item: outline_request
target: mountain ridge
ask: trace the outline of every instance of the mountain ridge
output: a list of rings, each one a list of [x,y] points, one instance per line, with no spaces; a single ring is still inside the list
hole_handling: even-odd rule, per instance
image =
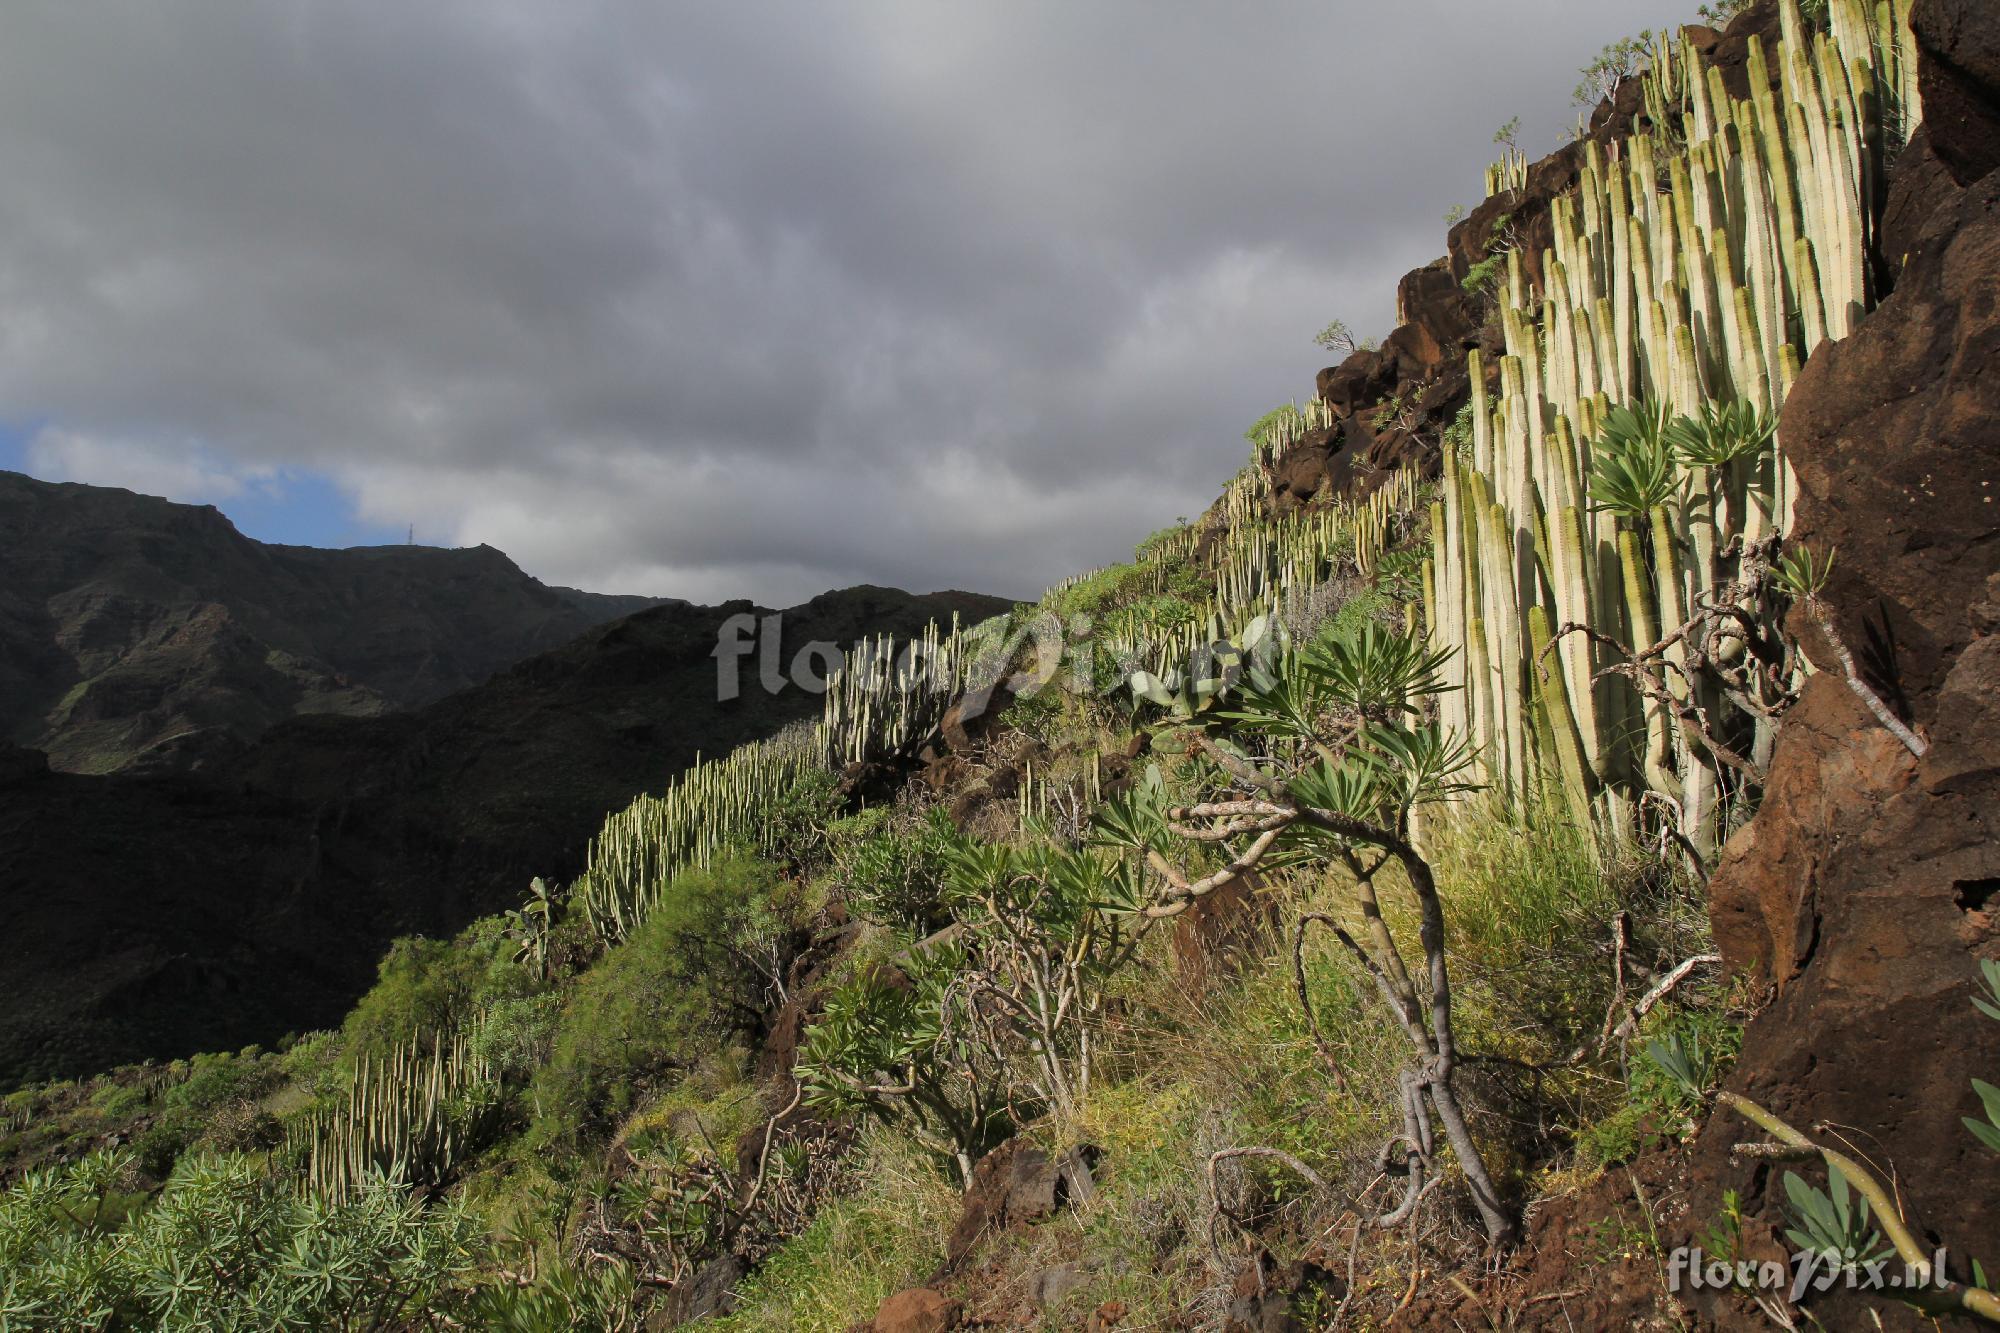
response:
[[[284,718],[310,714],[371,716],[430,704],[527,657],[559,646],[596,624],[679,599],[616,596],[542,585],[494,547],[365,546],[336,550],[260,542],[243,534],[214,506],[185,505],[119,488],[50,482],[0,470],[0,737],[46,752],[58,770],[80,772],[190,769],[250,741]]]
[[[14,742],[0,735],[0,905],[13,924],[0,961],[0,1083],[261,1041],[333,1022],[368,985],[382,951],[399,934],[448,934],[475,917],[515,904],[531,876],[572,877],[606,813],[665,786],[701,753],[718,754],[820,713],[821,696],[792,686],[773,696],[756,687],[750,659],[741,698],[719,700],[714,646],[731,616],[775,614],[746,600],[709,608],[666,599],[635,614],[584,624],[576,634],[415,708],[315,709],[264,716],[235,706],[246,677],[225,670],[177,677],[164,714],[108,713],[102,732],[64,732],[58,756],[18,743],[21,711],[15,691]],[[862,588],[834,591],[776,615],[784,661],[808,641],[846,645],[876,634],[916,635],[930,622],[984,618],[1013,604],[975,594]],[[54,660],[89,642],[36,641],[23,589],[49,585],[69,560],[91,560],[47,539],[22,559],[22,525],[0,523],[0,567],[11,575],[0,593],[0,670],[34,683],[32,651]],[[464,576],[443,586],[499,595],[498,611],[519,609],[485,573],[514,571],[549,612],[543,628],[570,624],[573,598],[603,613],[623,599],[539,585],[491,547],[458,552],[416,548],[415,562]],[[239,665],[258,643],[256,619],[211,602],[175,623],[213,630],[174,652],[170,635],[138,664],[157,669],[233,643]],[[81,743],[124,724],[148,727],[146,744],[112,772],[64,771]],[[172,563],[204,548],[168,534],[156,557],[158,589],[190,574]],[[296,564],[299,550],[253,542],[227,527],[238,560]],[[214,535],[221,515],[175,505],[153,516]],[[404,560],[399,547],[340,552],[349,567]],[[0,474],[0,522],[30,488]],[[116,637],[85,698],[120,671]],[[425,679],[471,670],[461,655]],[[140,527],[127,550],[144,552],[149,531]],[[146,496],[102,505],[113,514]],[[421,623],[427,589],[412,593]]]

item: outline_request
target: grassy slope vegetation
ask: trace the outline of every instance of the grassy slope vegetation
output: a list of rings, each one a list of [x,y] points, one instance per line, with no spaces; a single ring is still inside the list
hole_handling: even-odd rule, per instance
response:
[[[133,1327],[200,1305],[261,1318],[297,1291],[277,1276],[336,1263],[299,1246],[330,1223],[275,1207],[224,1281],[175,1299],[165,1292],[161,1255],[204,1245],[148,1219],[260,1192],[292,1171],[319,1178],[321,1204],[357,1234],[314,1319],[358,1325],[417,1301],[528,1325],[621,1327],[719,1272],[733,1292],[731,1329],[841,1328],[940,1267],[963,1184],[949,1137],[905,1099],[857,1097],[823,1079],[774,1135],[760,1198],[745,1218],[767,1120],[791,1098],[783,1060],[806,1024],[805,1062],[838,1058],[813,1043],[830,1010],[860,1007],[896,1041],[928,1040],[922,1003],[901,1011],[880,998],[922,988],[922,941],[998,925],[965,884],[965,850],[996,845],[1071,857],[1092,835],[1094,804],[1153,777],[1168,800],[1197,799],[1218,776],[1122,689],[1070,691],[1059,684],[1014,700],[945,789],[913,781],[895,803],[848,813],[828,772],[801,770],[761,809],[758,847],[676,875],[641,923],[613,948],[575,907],[486,918],[449,940],[401,940],[344,1026],[266,1053],[254,1049],[19,1091],[5,1103],[9,1173],[29,1172],[0,1215],[13,1308],[76,1321],[91,1302]],[[1213,962],[1191,959],[1174,930],[1088,903],[1078,915],[1094,931],[1126,933],[1116,959],[1083,981],[1092,1079],[1056,1114],[1020,1041],[958,1049],[941,1061],[1003,1091],[967,1143],[985,1149],[1018,1132],[1053,1151],[1084,1142],[1099,1150],[1094,1205],[1001,1238],[980,1289],[1026,1310],[1035,1274],[1062,1266],[1079,1275],[1039,1317],[1058,1328],[1113,1300],[1137,1323],[1203,1317],[1226,1304],[1245,1246],[1215,1209],[1210,1154],[1251,1144],[1287,1152],[1321,1177],[1316,1189],[1273,1160],[1222,1167],[1224,1202],[1282,1257],[1327,1253],[1327,1227],[1349,1244],[1357,1204],[1391,1202],[1377,1162],[1407,1058],[1370,979],[1327,934],[1311,935],[1298,958],[1324,1044],[1298,1001],[1291,930],[1303,911],[1349,912],[1343,876],[1322,857],[1267,874]],[[1466,1080],[1475,1126],[1513,1207],[1687,1127],[1670,1083],[1623,1076],[1619,1046],[1594,1051],[1613,994],[1610,931],[1623,919],[1630,975],[1651,975],[1703,946],[1699,896],[1682,870],[1636,851],[1605,863],[1586,834],[1550,809],[1493,806],[1438,828],[1431,851],[1450,915],[1462,1047],[1490,1060]],[[1199,616],[1202,567],[1170,533],[1135,561],[1055,591],[1035,614],[1183,621]],[[1283,612],[1298,640],[1401,629],[1422,552],[1414,522],[1366,579],[1348,561],[1342,595],[1297,596]],[[1718,1054],[1730,1045],[1727,992],[1689,985],[1650,1015],[1637,1040],[1674,1031]],[[1394,1303],[1409,1283],[1408,1239],[1360,1227],[1356,1302]],[[408,1197],[324,1165],[350,1150],[354,1105],[394,1126],[404,1158],[365,1143],[360,1154],[416,1188]],[[1425,1246],[1476,1259],[1476,1232],[1450,1178],[1425,1203]],[[1383,893],[1396,933],[1415,933],[1407,893]],[[414,1089],[400,1109],[378,1089],[397,1081]]]
[[[1737,95],[1685,45],[1644,78],[1651,138],[1576,151],[1579,183],[1548,224],[1556,266],[1531,283],[1520,255],[1482,256],[1499,393],[1474,364],[1469,430],[1442,433],[1437,487],[1400,472],[1367,500],[1276,518],[1275,464],[1329,409],[1273,414],[1254,432],[1252,461],[1202,522],[1157,535],[1128,564],[1071,580],[976,644],[952,637],[944,683],[869,674],[836,691],[821,730],[748,749],[611,818],[583,875],[444,941],[404,941],[344,1027],[290,1045],[22,1091],[5,1102],[11,1192],[0,1206],[0,1308],[22,1324],[168,1326],[190,1319],[394,1327],[421,1305],[461,1324],[619,1328],[701,1314],[732,1330],[844,1329],[919,1283],[974,1317],[1022,1328],[1291,1326],[1386,1326],[1476,1282],[1533,1218],[1608,1184],[1638,1199],[1640,1224],[1599,1211],[1567,1241],[1573,1281],[1642,1280],[1638,1316],[1677,1324],[1640,1165],[1693,1132],[1740,1040],[1743,1000],[1709,962],[1702,859],[1754,806],[1771,722],[1804,673],[1784,613],[1814,596],[1825,562],[1782,547],[1790,483],[1769,428],[1803,352],[1865,311],[1860,172],[1881,115],[1914,81],[1895,35],[1902,11],[1837,1],[1810,23],[1786,0],[1775,77]],[[994,1150],[1064,1162],[1064,1204],[1016,1207],[983,1239],[962,1234],[963,1209],[994,1202]],[[1008,686],[997,719],[946,714],[948,697],[1034,663],[1046,687]],[[1528,187],[1527,163],[1499,167],[1479,227]],[[1727,1212],[1694,1223],[1721,1253],[1743,1242]],[[1759,174],[1772,166],[1798,189],[1764,208]],[[1046,630],[1089,623],[1094,637],[1052,649]],[[1712,611],[1675,654],[1658,636]],[[1801,1217],[1832,1205],[1796,1174]],[[1598,637],[1542,642],[1573,619]]]

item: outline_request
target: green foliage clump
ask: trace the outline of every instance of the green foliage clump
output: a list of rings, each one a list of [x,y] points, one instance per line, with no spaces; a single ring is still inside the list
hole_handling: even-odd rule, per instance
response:
[[[456,1032],[498,1003],[526,995],[536,985],[528,972],[514,963],[517,943],[508,936],[506,919],[496,916],[476,920],[450,941],[408,936],[395,941],[378,966],[377,982],[352,1009],[342,1027],[341,1059],[351,1067],[358,1060],[385,1056],[414,1044],[427,1051],[444,1034]]]
[[[1794,1172],[1786,1172],[1784,1179],[1790,1213],[1798,1225],[1786,1229],[1786,1236],[1799,1251],[1818,1255],[1840,1273],[1886,1261],[1892,1254],[1870,1216],[1867,1198],[1850,1192],[1848,1181],[1838,1167],[1828,1166],[1829,1191],[1821,1191]]]
[[[1636,38],[1624,38],[1606,45],[1594,59],[1580,71],[1581,80],[1573,92],[1573,104],[1587,110],[1594,109],[1600,101],[1614,97],[1622,82],[1639,74],[1651,58],[1653,35],[1650,30],[1642,30]]]
[[[1654,1144],[1682,1141],[1691,1136],[1701,1119],[1708,1094],[1717,1085],[1740,1049],[1742,1028],[1720,1010],[1690,1010],[1678,1015],[1655,1037],[1648,1040],[1631,1067],[1623,1103],[1609,1116],[1586,1129],[1578,1138],[1579,1155],[1592,1165],[1603,1166],[1627,1160]]]
[[[107,1081],[92,1093],[91,1104],[106,1119],[117,1121],[127,1120],[141,1112],[149,1102],[148,1090],[135,1084]]]
[[[834,883],[858,916],[920,939],[950,920],[945,901],[946,860],[957,835],[944,810],[935,808],[913,822],[886,821],[840,856]],[[1055,693],[1047,689],[1017,699],[1005,715],[1010,725],[1019,725],[1014,711]]]
[[[612,950],[576,984],[553,1033],[548,1061],[534,1073],[528,1097],[537,1110],[528,1145],[575,1145],[586,1131],[606,1128],[612,1118],[631,1110],[649,1080],[692,1066],[701,1056],[761,1022],[774,970],[788,960],[786,937],[795,925],[796,893],[769,863],[733,856],[704,871],[684,871],[667,886],[654,909],[626,942]]]
[[[780,866],[804,876],[823,868],[831,849],[826,830],[840,815],[842,806],[837,777],[829,770],[815,766],[799,769],[762,810],[763,852]]]
[[[472,1029],[471,1052],[491,1069],[494,1077],[502,1080],[526,1077],[547,1059],[562,1018],[562,995],[553,990],[531,995],[510,996],[494,1003]]]
[[[1674,421],[1669,405],[1651,400],[1629,407],[1621,405],[1609,413],[1595,447],[1588,486],[1593,510],[1608,511],[1633,522],[1644,522],[1651,514],[1679,500],[1687,485],[1678,468],[1675,452],[1667,438]]]
[[[1476,299],[1490,305],[1497,304],[1499,290],[1507,275],[1507,258],[1513,218],[1511,214],[1503,213],[1493,220],[1486,242],[1487,255],[1471,265],[1461,283],[1462,290]]]
[[[158,1178],[168,1174],[183,1151],[203,1137],[230,1126],[221,1113],[229,1106],[240,1107],[271,1092],[282,1078],[282,1058],[263,1054],[253,1047],[239,1053],[200,1054],[168,1067],[170,1082],[159,1096],[159,1106],[150,1125],[135,1139],[134,1146],[140,1165]]]
[[[1369,338],[1356,338],[1349,325],[1344,320],[1334,319],[1314,339],[1316,344],[1337,355],[1349,356],[1359,351],[1373,351],[1377,345],[1376,340]],[[1254,427],[1251,437],[1254,443],[1256,438]]]
[[[1145,586],[1148,572],[1144,566],[1133,563],[1114,565],[1087,575],[1058,594],[1051,609],[1066,620],[1085,615],[1096,617],[1126,604]]]
[[[1134,548],[1135,562],[1146,563],[1158,560],[1165,551],[1172,549],[1188,540],[1190,525],[1185,517],[1177,520],[1174,525],[1157,530],[1144,539]]]
[[[962,947],[949,943],[910,950],[892,969],[869,969],[829,995],[821,1019],[805,1034],[795,1071],[813,1106],[829,1112],[862,1116],[886,1125],[901,1125],[929,1149],[957,1165],[962,1181],[969,1185],[974,1161],[1004,1138],[1007,1121],[997,1070],[981,1058],[972,1033],[947,1021],[951,994],[967,961]]]
[[[1469,401],[1461,407],[1451,423],[1445,428],[1441,436],[1441,446],[1462,462],[1470,462],[1475,429],[1473,404]]]
[[[943,1240],[962,1206],[959,1190],[935,1170],[929,1156],[907,1140],[879,1130],[864,1132],[855,1167],[856,1190],[823,1206],[806,1229],[773,1252],[735,1292],[735,1312],[713,1323],[716,1333],[839,1333],[853,1325],[856,1311],[871,1311],[890,1295],[922,1282],[944,1259]]]
[[[1245,438],[1255,449],[1264,446],[1267,437],[1278,432],[1278,428],[1295,429],[1303,425],[1303,415],[1295,405],[1286,402],[1259,417],[1245,432]]]
[[[1042,687],[1025,691],[1015,696],[1000,714],[999,721],[1004,728],[1045,744],[1054,743],[1061,731],[1065,714],[1062,688],[1056,681],[1052,681]]]
[[[469,1313],[477,1232],[467,1215],[451,1206],[432,1210],[379,1180],[348,1205],[335,1205],[297,1191],[247,1157],[201,1155],[182,1161],[151,1206],[128,1209],[118,1190],[135,1165],[129,1154],[98,1153],[66,1169],[31,1173],[0,1198],[0,1327],[52,1329],[379,1328],[422,1316]]]
[[[1483,298],[1492,296],[1506,272],[1506,257],[1503,252],[1489,255],[1470,266],[1466,275],[1461,281],[1461,287],[1468,294]]]

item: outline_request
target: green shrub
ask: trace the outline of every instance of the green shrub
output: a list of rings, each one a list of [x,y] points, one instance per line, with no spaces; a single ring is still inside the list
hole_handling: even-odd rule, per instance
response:
[[[809,766],[796,773],[784,789],[763,810],[766,853],[779,864],[805,876],[825,866],[831,850],[828,828],[841,813],[842,804],[836,775],[824,769]]]
[[[722,860],[711,870],[682,873],[669,884],[643,925],[580,979],[553,1031],[548,1061],[536,1071],[528,1092],[536,1114],[529,1145],[574,1144],[583,1132],[607,1127],[612,1119],[632,1109],[642,1086],[676,1069],[687,1069],[736,1034],[753,1030],[761,1023],[769,984],[755,957],[775,921],[784,926],[795,905],[774,866],[739,856]]]
[[[1624,1100],[1610,1116],[1586,1128],[1578,1139],[1578,1154],[1591,1165],[1604,1166],[1623,1161],[1656,1144],[1683,1141],[1694,1133],[1704,1107],[1706,1095],[1720,1080],[1740,1049],[1742,1028],[1719,1010],[1692,1010],[1676,1016],[1660,1027],[1658,1035],[1646,1041],[1631,1066]]]
[[[811,1106],[832,1114],[862,1116],[903,1130],[958,1169],[962,1184],[970,1186],[974,1162],[1006,1136],[1007,1116],[1002,1076],[985,1045],[962,1024],[952,1024],[946,1007],[967,960],[963,947],[947,943],[910,951],[895,967],[859,974],[828,996],[821,1017],[804,1035],[795,1069]]]
[[[117,1190],[134,1165],[129,1155],[98,1153],[64,1170],[32,1173],[0,1197],[0,1327],[58,1329],[369,1328],[401,1325],[404,1320],[464,1311],[476,1254],[476,1232],[461,1210],[429,1209],[379,1180],[349,1205],[332,1205],[300,1193],[247,1157],[194,1157],[180,1165],[152,1205],[127,1214]]]
[[[906,825],[884,824],[841,857],[835,882],[853,912],[862,917],[920,939],[949,920],[943,895],[948,853],[956,834],[944,810],[934,809],[919,819]],[[1014,712],[1052,692],[1043,691],[1016,699],[1004,716],[1011,727],[1021,725]]]
[[[1470,266],[1466,275],[1461,282],[1462,289],[1469,295],[1484,297],[1491,295],[1506,272],[1506,256],[1503,252],[1490,255]]]
[[[157,1178],[168,1175],[183,1152],[209,1130],[223,1109],[265,1096],[282,1081],[285,1066],[283,1057],[258,1053],[254,1047],[240,1053],[201,1054],[168,1067],[180,1077],[163,1090],[153,1122],[133,1143],[141,1165]]]
[[[1046,744],[1053,742],[1060,734],[1064,715],[1063,688],[1053,681],[1041,687],[1015,696],[1000,714],[999,721],[1004,728]]]
[[[828,1203],[803,1232],[780,1247],[736,1291],[735,1311],[714,1326],[730,1333],[839,1333],[890,1295],[922,1282],[944,1259],[944,1239],[961,1206],[960,1192],[935,1170],[927,1155],[903,1137],[874,1128],[863,1136],[855,1178],[860,1182],[852,1194]]]
[[[1450,424],[1445,429],[1441,437],[1442,447],[1461,463],[1470,463],[1475,433],[1474,411],[1472,403],[1468,400],[1459,410]]]
[[[1190,526],[1186,518],[1181,518],[1173,525],[1156,531],[1144,539],[1135,547],[1134,557],[1137,562],[1144,563],[1158,559],[1161,553],[1175,543],[1184,539]]]
[[[1068,619],[1081,615],[1099,617],[1128,603],[1146,586],[1149,570],[1142,564],[1131,563],[1114,565],[1090,574],[1056,595],[1050,608],[1058,616]]]
[[[536,995],[512,997],[497,1001],[473,1030],[472,1045],[474,1053],[489,1065],[495,1077],[503,1079],[531,1074],[548,1056],[562,1015],[562,997],[554,991]]]
[[[416,1042],[426,1050],[441,1035],[455,1032],[501,1000],[526,995],[536,986],[529,972],[513,962],[517,943],[508,936],[506,919],[494,915],[474,922],[449,941],[410,937],[396,940],[378,966],[378,980],[350,1012],[342,1028],[343,1059],[349,1064],[370,1057],[384,1057]]]
[[[149,1100],[146,1090],[141,1086],[108,1081],[92,1093],[91,1104],[101,1115],[111,1120],[126,1120],[143,1111]]]

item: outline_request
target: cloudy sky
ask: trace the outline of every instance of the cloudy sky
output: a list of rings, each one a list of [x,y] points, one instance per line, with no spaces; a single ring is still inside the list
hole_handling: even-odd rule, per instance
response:
[[[762,0],[613,4],[576,0],[261,0],[257,5],[51,0],[10,5],[0,56],[0,466],[216,504],[258,538],[335,545],[387,540],[496,545],[542,579],[600,590],[784,603],[856,582],[1030,595],[1064,574],[1122,557],[1144,533],[1203,508],[1243,459],[1242,430],[1271,405],[1312,393],[1315,332],[1335,316],[1372,335],[1388,330],[1396,277],[1442,253],[1445,210],[1475,201],[1494,128],[1517,113],[1532,151],[1556,146],[1578,67],[1606,41],[1689,15],[1667,0],[1342,0],[1232,4],[1150,0]]]

